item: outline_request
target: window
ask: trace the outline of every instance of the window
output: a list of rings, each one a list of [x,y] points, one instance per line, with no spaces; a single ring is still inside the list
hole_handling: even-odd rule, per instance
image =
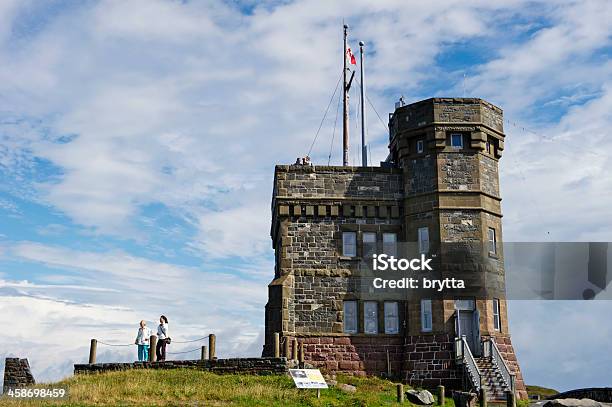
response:
[[[378,303],[374,301],[366,301],[364,304],[364,332],[367,334],[378,334]]]
[[[429,236],[428,227],[422,227],[418,229],[418,241],[419,253],[425,254],[429,252]]]
[[[463,135],[461,134],[451,134],[451,146],[454,147],[459,148],[463,148]]]
[[[399,326],[398,303],[396,302],[384,302],[384,312],[385,334],[395,334],[399,333]]]
[[[486,144],[486,152],[489,154],[491,154],[491,145],[490,141],[487,141]]]
[[[496,232],[494,228],[489,227],[488,230],[488,249],[490,254],[495,254],[497,253],[496,246]]]
[[[390,256],[397,256],[397,234],[395,233],[383,233],[383,251],[384,253],[389,255]]]
[[[432,332],[432,304],[431,299],[421,299],[421,330],[424,332]]]
[[[357,324],[358,320],[357,315],[357,301],[345,301],[343,305],[344,311],[344,333],[357,333],[358,329],[357,328]]]
[[[423,153],[424,149],[424,141],[422,140],[418,140],[417,139],[416,146],[417,153]]]
[[[362,234],[363,252],[363,257],[364,259],[372,257],[372,255],[376,253],[376,233],[372,232],[365,232]]]
[[[356,257],[356,232],[343,232],[342,236],[343,240],[343,248],[342,250],[343,256],[352,257]]]
[[[493,301],[493,316],[494,328],[497,332],[501,330],[500,315],[500,306],[499,299],[494,298]]]
[[[457,310],[474,311],[475,309],[475,301],[472,299],[457,299],[454,301],[455,309]]]

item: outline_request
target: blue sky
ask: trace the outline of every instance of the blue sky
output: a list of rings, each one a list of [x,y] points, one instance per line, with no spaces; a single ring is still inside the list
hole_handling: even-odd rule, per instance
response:
[[[6,1],[0,2],[0,323],[8,328],[0,340],[0,356],[28,356],[38,378],[49,381],[70,374],[72,363],[85,361],[90,337],[130,344],[139,319],[154,320],[162,311],[170,317],[175,337],[189,339],[216,332],[221,355],[257,355],[261,352],[266,287],[274,272],[269,233],[271,184],[274,164],[291,162],[307,153],[341,69],[341,19],[351,24],[351,45],[366,41],[368,95],[384,120],[401,94],[409,102],[433,96],[470,96],[484,98],[505,109],[507,141],[501,172],[505,241],[611,241],[612,184],[610,150],[605,138],[612,123],[611,3],[604,1],[444,1],[437,2],[369,1],[333,2],[309,0],[289,2],[156,1]],[[537,302],[511,302],[509,316],[514,342],[527,382],[562,389],[610,384],[607,368],[612,362],[612,302]],[[373,162],[385,160],[387,131],[370,109],[368,131]],[[311,154],[315,163],[327,163],[335,114],[331,111]],[[134,356],[129,348],[106,348],[99,351],[101,360],[128,360]],[[340,163],[341,141],[336,136],[330,162]]]

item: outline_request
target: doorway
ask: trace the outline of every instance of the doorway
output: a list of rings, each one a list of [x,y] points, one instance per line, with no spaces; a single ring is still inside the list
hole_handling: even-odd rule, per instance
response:
[[[481,353],[480,344],[479,319],[479,313],[475,306],[475,300],[455,300],[456,318],[456,333],[459,337],[464,336],[472,354],[479,357]]]

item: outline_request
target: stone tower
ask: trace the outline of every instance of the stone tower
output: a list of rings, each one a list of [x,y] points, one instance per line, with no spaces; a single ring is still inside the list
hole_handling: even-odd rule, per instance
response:
[[[505,390],[513,389],[519,397],[526,397],[525,387],[510,339],[505,296],[498,162],[504,149],[503,117],[500,109],[480,99],[435,98],[396,108],[390,119],[390,157],[379,167],[316,167],[308,165],[277,166],[274,180],[272,235],[276,256],[275,278],[269,287],[269,299],[266,309],[266,342],[263,355],[271,355],[273,334],[277,331],[287,340],[303,342],[307,361],[328,371],[346,371],[355,374],[392,374],[411,384],[427,387],[443,384],[450,388],[475,388],[483,379],[494,397],[501,398]],[[471,288],[464,291],[447,291],[443,296],[423,291],[413,295],[391,290],[375,295],[363,288],[364,275],[360,264],[374,253],[389,249],[397,253],[402,243],[418,247],[419,252],[433,255],[436,268],[442,277],[462,277]]]

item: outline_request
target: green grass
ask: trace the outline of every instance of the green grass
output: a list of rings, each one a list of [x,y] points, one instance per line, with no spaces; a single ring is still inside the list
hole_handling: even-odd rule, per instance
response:
[[[527,388],[527,392],[529,396],[536,395],[540,395],[542,399],[544,399],[548,397],[560,393],[556,390],[552,389],[533,385],[527,385],[526,388]]]
[[[3,405],[45,406],[49,405],[72,406],[126,406],[131,405],[154,406],[216,406],[221,405],[244,406],[373,406],[396,406],[396,386],[393,382],[374,377],[364,378],[338,375],[337,382],[351,384],[357,386],[357,392],[352,394],[345,393],[335,388],[321,390],[321,399],[316,399],[316,390],[304,390],[296,389],[291,378],[286,376],[217,375],[209,372],[186,369],[175,370],[146,370],[115,372],[92,375],[79,375],[54,384],[39,385],[35,387],[51,387],[60,385],[69,387],[70,399],[61,401],[45,401],[11,402],[2,400]],[[445,407],[455,407],[452,399],[447,397]],[[406,402],[402,405],[412,407],[411,403]]]

